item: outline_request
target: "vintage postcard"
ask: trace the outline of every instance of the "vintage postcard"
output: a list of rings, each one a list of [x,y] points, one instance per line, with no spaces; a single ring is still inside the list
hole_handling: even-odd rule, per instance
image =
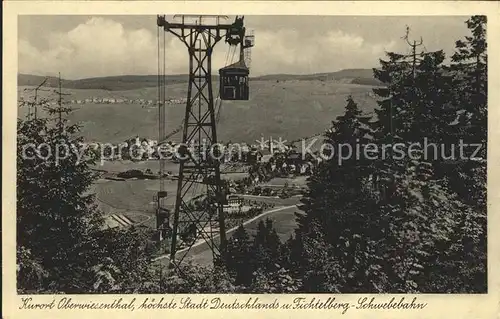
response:
[[[499,271],[499,174],[499,93],[500,13],[495,2],[145,2],[74,2],[4,2],[3,199],[3,306],[5,318],[118,316],[123,317],[264,317],[343,316],[355,318],[496,318],[500,316]]]

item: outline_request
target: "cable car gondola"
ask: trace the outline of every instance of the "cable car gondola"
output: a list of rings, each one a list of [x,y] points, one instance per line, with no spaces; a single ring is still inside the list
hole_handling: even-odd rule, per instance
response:
[[[222,68],[219,70],[220,80],[220,96],[221,100],[249,100],[249,84],[248,86],[249,70],[245,64],[244,60],[240,60],[240,61]]]

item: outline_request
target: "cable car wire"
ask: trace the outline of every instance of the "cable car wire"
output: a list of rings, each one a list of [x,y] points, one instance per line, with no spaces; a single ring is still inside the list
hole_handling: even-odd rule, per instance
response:
[[[216,123],[219,123],[222,105],[222,99],[220,99],[220,87],[219,90],[217,98],[219,102],[219,104],[216,115]],[[227,58],[226,61],[225,66],[227,66],[233,64],[234,58],[237,48],[237,46],[234,46],[234,48],[231,58],[231,60],[228,65]],[[233,47],[231,45],[228,51],[228,56],[230,51]]]

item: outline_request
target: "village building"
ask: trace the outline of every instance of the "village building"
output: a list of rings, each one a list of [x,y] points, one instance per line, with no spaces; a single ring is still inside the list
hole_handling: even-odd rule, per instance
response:
[[[231,151],[226,148],[223,151],[223,155],[221,159],[220,160],[221,163],[227,163],[231,162],[232,156]]]
[[[228,143],[225,148],[226,153],[225,154],[226,158],[226,162],[239,162],[243,161],[243,153],[248,153],[249,149],[247,146],[238,144],[234,144]],[[246,154],[245,157],[246,159]]]
[[[290,153],[286,158],[286,162],[288,165],[292,165],[296,166],[304,164],[306,162],[304,158],[301,157],[303,156],[299,153],[293,152],[295,153]]]
[[[249,153],[247,153],[247,162],[252,164],[255,163],[260,162],[262,157],[262,153],[256,149],[251,149]]]
[[[273,154],[268,148],[266,148],[259,151],[261,155],[259,161],[262,163],[271,163],[275,161]]]
[[[239,161],[244,162],[248,162],[248,155],[250,152],[251,151],[249,146],[245,144],[241,144],[240,147],[239,153],[240,157]]]
[[[229,215],[233,214],[237,214],[241,212],[243,204],[243,198],[239,196],[235,195],[229,195],[227,198],[227,204],[223,205],[223,211]]]
[[[272,154],[265,154],[267,155],[262,155],[261,159],[260,157],[260,162],[263,163],[274,163],[274,159]]]

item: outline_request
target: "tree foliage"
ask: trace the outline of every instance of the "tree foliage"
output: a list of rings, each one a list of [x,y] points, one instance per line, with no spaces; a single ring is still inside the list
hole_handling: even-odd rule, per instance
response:
[[[44,286],[49,284],[62,289],[72,289],[71,283],[75,267],[86,267],[87,258],[93,253],[81,249],[99,230],[102,225],[102,218],[94,203],[94,197],[88,192],[96,176],[89,168],[92,158],[78,155],[85,153],[76,151],[82,141],[76,134],[78,125],[66,125],[65,120],[56,118],[33,118],[17,121],[17,141],[17,242],[21,252],[19,262],[19,277],[25,277],[24,271],[33,272],[36,268],[38,273],[44,273]],[[50,115],[57,113],[55,109],[46,106]],[[29,283],[24,281],[27,290],[36,289]],[[67,110],[60,109],[59,114]],[[25,258],[30,258],[28,265]]]
[[[381,60],[380,68],[374,70],[374,76],[384,85],[373,90],[379,98],[379,106],[373,119],[363,117],[352,99],[348,99],[344,116],[338,117],[326,135],[326,142],[335,145],[363,146],[373,142],[377,147],[370,153],[357,154],[339,163],[339,154],[322,163],[310,178],[308,191],[304,199],[305,215],[298,216],[299,227],[295,235],[287,244],[288,261],[287,265],[294,276],[302,280],[302,291],[327,292],[484,292],[486,288],[486,215],[450,182],[459,181],[475,194],[481,195],[482,181],[465,170],[466,166],[482,167],[472,160],[466,160],[453,170],[449,170],[450,161],[439,157],[442,150],[418,149],[410,153],[412,147],[426,138],[431,142],[451,148],[458,144],[459,137],[471,141],[479,141],[481,136],[475,129],[485,129],[484,115],[486,96],[484,89],[486,77],[481,62],[487,59],[482,57],[484,21],[481,17],[473,17],[467,22],[474,35],[465,42],[457,42],[457,49],[451,69],[444,65],[445,56],[442,51],[418,53],[415,43],[411,44],[411,54],[387,53],[388,60]],[[461,66],[459,62],[466,58],[475,58],[475,68]],[[463,108],[457,101],[470,101]],[[468,122],[463,119],[465,113],[470,113]],[[457,93],[463,86],[469,89]]]

